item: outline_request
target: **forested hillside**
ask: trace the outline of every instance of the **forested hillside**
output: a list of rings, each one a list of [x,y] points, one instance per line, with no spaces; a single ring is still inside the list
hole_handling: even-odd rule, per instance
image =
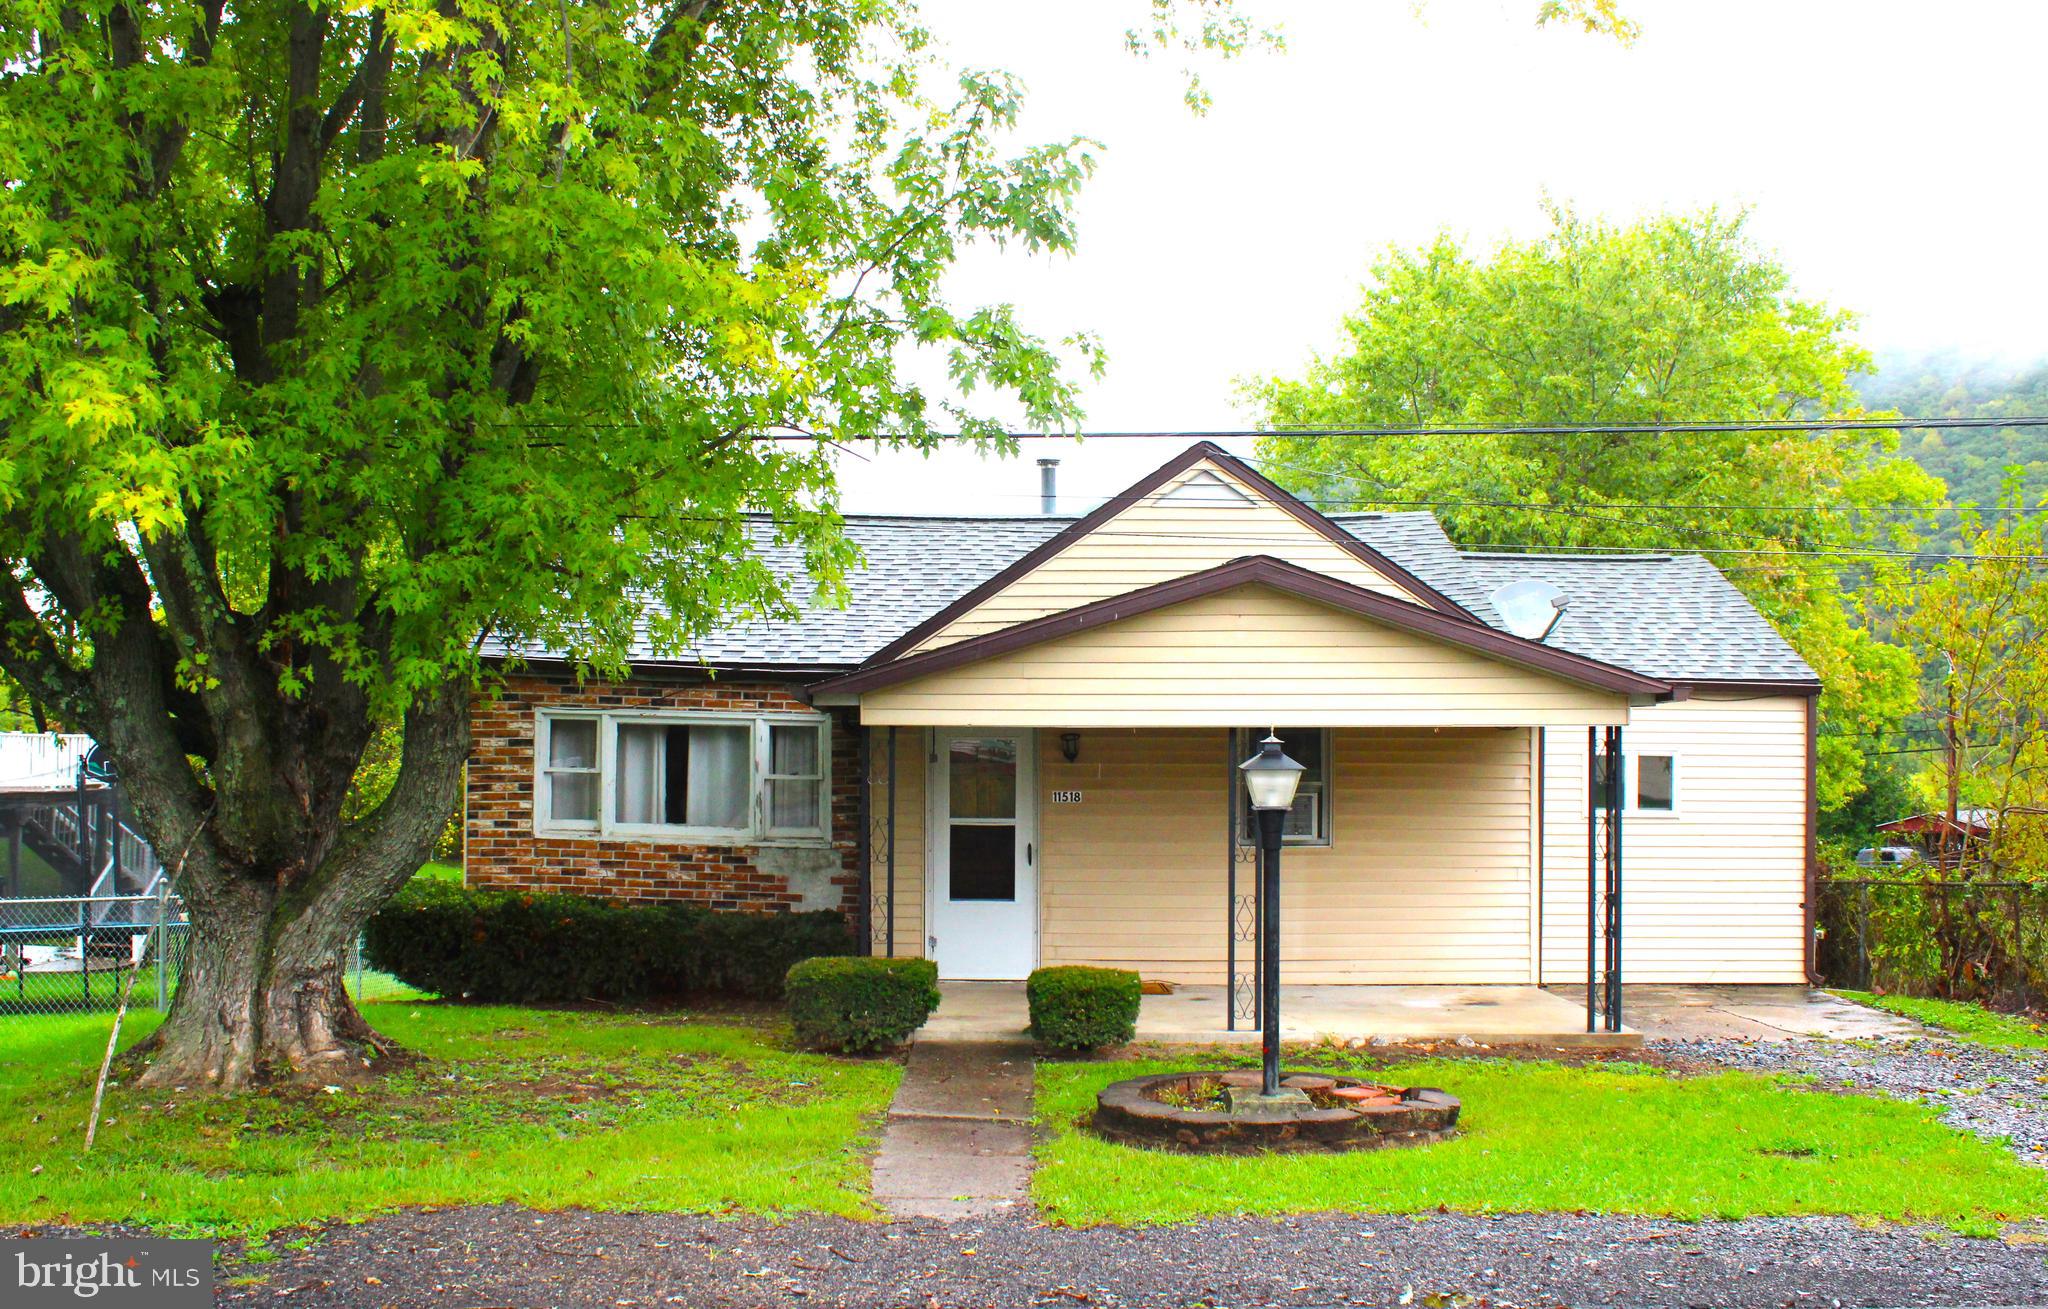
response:
[[[1857,391],[1868,409],[1892,409],[1912,417],[1974,418],[2048,414],[2048,360],[2021,367],[1973,363],[1951,355],[1881,356],[1876,374],[1856,379]],[[1994,504],[2007,466],[2025,466],[2025,495],[2032,502],[2048,492],[2048,429],[1991,428],[1903,434],[1900,450],[1947,483],[1953,503]]]

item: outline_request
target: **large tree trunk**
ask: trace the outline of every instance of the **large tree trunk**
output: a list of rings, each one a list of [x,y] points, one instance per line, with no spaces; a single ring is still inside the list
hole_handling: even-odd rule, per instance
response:
[[[376,1035],[356,1010],[344,987],[344,953],[359,925],[328,900],[288,917],[275,892],[256,877],[235,877],[229,887],[205,892],[188,901],[193,929],[171,1013],[154,1038],[136,1053],[147,1062],[140,1080],[146,1084],[232,1088],[265,1079],[340,1081],[374,1066],[379,1052]]]
[[[160,1029],[131,1053],[143,1085],[230,1089],[268,1080],[331,1084],[378,1070],[394,1051],[360,1015],[344,988],[344,961],[364,921],[419,868],[456,802],[468,739],[468,687],[457,685],[407,713],[402,761],[392,790],[375,812],[344,826],[338,817],[307,835],[307,857],[268,867],[223,865],[210,843],[177,877],[191,922],[188,951],[171,1011]]]

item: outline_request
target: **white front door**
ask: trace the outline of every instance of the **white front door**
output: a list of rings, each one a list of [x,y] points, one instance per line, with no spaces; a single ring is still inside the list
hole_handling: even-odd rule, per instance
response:
[[[1037,908],[1034,736],[1030,730],[946,729],[936,732],[932,783],[933,805],[931,954],[943,979],[1023,979],[1037,965]]]

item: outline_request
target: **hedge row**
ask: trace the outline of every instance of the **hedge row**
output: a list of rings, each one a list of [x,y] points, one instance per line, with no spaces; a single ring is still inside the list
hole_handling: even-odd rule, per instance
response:
[[[940,1002],[935,963],[925,959],[864,957],[852,958],[829,957],[804,960],[789,969],[786,986],[788,1010],[795,1035],[802,1044],[816,1048],[850,1051],[872,1051],[899,1044],[924,1024]]]
[[[1132,1041],[1141,1004],[1142,988],[1140,976],[1130,970],[1082,966],[1054,966],[1037,969],[1028,976],[1026,988],[1031,1033],[1036,1039],[1056,1049],[1078,1051],[1123,1044]]]
[[[657,995],[710,994],[769,999],[779,997],[788,968],[804,958],[851,954],[856,944],[843,915],[836,911],[773,914],[718,912],[691,905],[623,905],[571,895],[472,890],[448,883],[414,881],[372,917],[365,931],[366,958],[371,965],[431,994],[488,1002],[634,1001]]]

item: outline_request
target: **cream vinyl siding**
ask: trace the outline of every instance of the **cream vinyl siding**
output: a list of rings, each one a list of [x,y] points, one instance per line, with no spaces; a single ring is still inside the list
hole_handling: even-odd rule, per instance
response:
[[[1269,555],[1372,591],[1412,601],[1415,596],[1206,459],[1106,522],[927,639],[917,650],[929,649],[1210,568],[1250,555]],[[1178,497],[1175,492],[1192,477],[1201,480]]]
[[[930,733],[918,729],[896,728],[896,794],[891,801],[896,823],[895,914],[894,957],[925,957],[925,925],[927,847],[926,836],[927,813],[926,780]],[[879,833],[872,848],[872,893],[878,906],[884,902],[886,870]],[[887,730],[876,733],[875,750],[885,750]],[[884,925],[877,922],[875,953],[883,953],[879,935]]]
[[[1289,983],[1528,983],[1533,975],[1531,732],[1522,729],[1338,730],[1332,733],[1332,846],[1289,848],[1284,855],[1283,959]],[[1225,973],[1227,823],[1237,783],[1225,730],[1082,730],[1078,763],[1062,759],[1056,733],[1041,733],[1041,953],[1044,964],[1082,963],[1134,968],[1148,978],[1219,984]],[[1081,791],[1078,804],[1050,804],[1050,791]],[[1241,890],[1248,890],[1253,865],[1240,862]]]
[[[1807,783],[1806,700],[1795,696],[1697,698],[1635,710],[1623,735],[1626,754],[1677,756],[1677,815],[1628,814],[1624,817],[1623,980],[1629,982],[1712,983],[1803,983]],[[1554,729],[1547,731],[1542,970],[1546,982],[1584,982],[1586,953],[1586,730]]]
[[[1249,584],[862,695],[861,716],[868,725],[1008,725],[1059,728],[1102,726],[1226,726],[1283,721],[1329,726],[1506,726],[1626,722],[1627,699],[1496,660],[1265,587]]]

